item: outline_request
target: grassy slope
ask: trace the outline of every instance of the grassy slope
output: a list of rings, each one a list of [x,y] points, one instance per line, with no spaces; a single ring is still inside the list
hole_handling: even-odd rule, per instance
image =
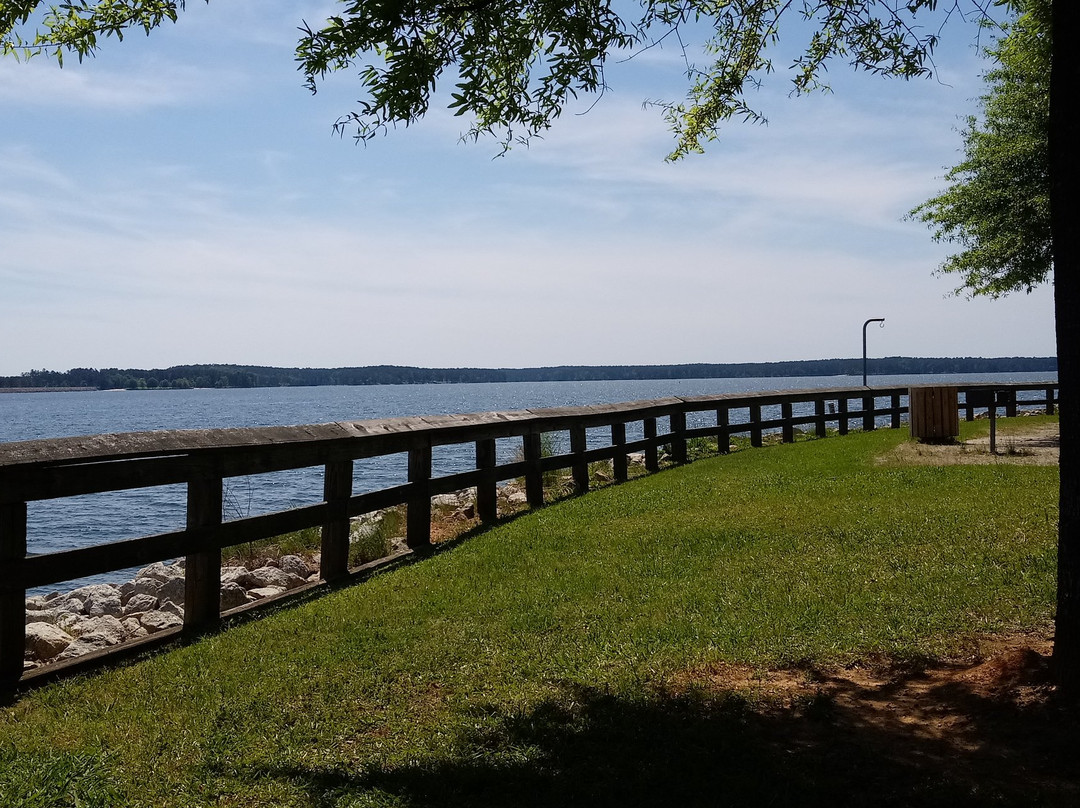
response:
[[[972,634],[1046,622],[1053,603],[1057,468],[1009,466],[889,467],[874,462],[904,436],[895,430],[744,452],[708,460],[560,503],[469,539],[449,552],[146,661],[28,693],[0,717],[0,805],[67,805],[76,792],[88,805],[398,805],[467,803],[530,804],[597,799],[594,788],[621,805],[649,801],[650,765],[676,764],[653,748],[669,733],[685,746],[678,762],[692,761],[698,744],[727,748],[730,738],[702,720],[702,707],[656,702],[671,677],[724,660],[766,665],[843,660],[880,651],[907,657],[956,651]],[[641,747],[630,769],[609,768],[610,750]],[[744,779],[707,783],[731,794],[759,793]],[[642,724],[653,724],[654,737],[634,737]]]

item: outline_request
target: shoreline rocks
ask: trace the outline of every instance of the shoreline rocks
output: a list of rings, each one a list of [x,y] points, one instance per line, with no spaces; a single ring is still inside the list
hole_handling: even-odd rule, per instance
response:
[[[119,584],[90,584],[64,593],[56,592],[26,597],[26,636],[24,666],[29,669],[74,658],[88,653],[183,625],[185,589],[183,559],[171,563],[155,562],[140,570],[132,580]],[[221,576],[220,609],[224,612],[319,580],[319,555],[308,558],[292,554],[269,560],[255,570],[240,566],[223,566]]]
[[[139,570],[133,579],[120,583],[89,584],[69,591],[29,596],[25,601],[26,637],[23,669],[31,669],[66,660],[183,625],[185,590],[185,567],[183,559],[170,562],[155,562]],[[219,605],[222,613],[259,600],[273,597],[320,579],[320,553],[305,556],[294,554],[256,558],[257,567],[228,565],[221,567]],[[382,549],[388,557],[409,549],[404,535],[405,521],[399,507],[357,516],[352,521],[352,540],[357,543],[380,533],[386,538]],[[475,491],[470,489],[431,498],[436,523],[469,521],[475,518]],[[514,481],[499,486],[500,510],[516,511],[528,505],[523,486]],[[630,456],[630,462],[643,462],[643,457]]]

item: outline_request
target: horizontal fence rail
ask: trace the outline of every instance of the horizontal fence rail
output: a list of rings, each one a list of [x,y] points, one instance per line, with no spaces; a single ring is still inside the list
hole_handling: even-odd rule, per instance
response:
[[[823,438],[832,427],[841,435],[852,429],[899,428],[908,410],[908,387],[850,387],[673,398],[614,404],[487,413],[396,418],[300,426],[168,431],[89,436],[0,444],[0,685],[13,687],[23,674],[26,590],[181,557],[185,558],[184,633],[211,631],[218,624],[222,549],[307,528],[321,528],[321,581],[333,583],[349,579],[350,518],[405,504],[407,545],[414,549],[430,546],[433,496],[475,488],[476,514],[485,524],[497,520],[497,486],[506,480],[523,478],[526,498],[532,508],[544,505],[543,474],[569,468],[577,494],[589,489],[588,463],[610,461],[615,482],[628,479],[628,454],[643,454],[646,471],[659,470],[661,447],[666,447],[673,463],[686,463],[688,440],[713,437],[724,454],[733,436],[748,436],[751,446],[761,446],[765,434],[778,434],[781,441],[792,442],[798,430]],[[44,554],[27,553],[28,502],[180,484],[186,486],[186,524],[176,531]],[[223,522],[223,489],[229,478],[322,466],[322,501]],[[959,409],[969,421],[988,399],[1013,416],[1020,407],[1055,412],[1057,383],[961,385]],[[354,460],[398,454],[407,456],[407,482],[371,492],[354,493]],[[476,452],[472,469],[434,476],[433,447],[471,444]],[[569,452],[546,457],[541,437],[546,433],[569,433]],[[520,438],[520,455],[510,462],[498,463],[496,440]],[[628,440],[628,425],[640,423],[640,438]],[[597,446],[597,429],[605,434]]]

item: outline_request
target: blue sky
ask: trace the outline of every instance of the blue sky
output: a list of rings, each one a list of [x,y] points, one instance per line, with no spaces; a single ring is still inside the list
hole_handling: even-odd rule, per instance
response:
[[[292,57],[299,21],[319,21],[332,5],[282,0],[191,3],[177,25],[105,43],[94,60],[0,62],[0,372],[81,366],[160,367],[176,364],[503,366],[762,361],[858,356],[864,319],[886,316],[886,327],[870,331],[870,355],[1053,355],[1052,289],[990,302],[950,296],[956,281],[933,274],[948,250],[903,213],[943,187],[942,174],[960,155],[959,125],[982,89],[974,26],[950,22],[937,55],[938,79],[906,82],[876,78],[835,63],[828,74],[836,92],[791,99],[783,64],[753,99],[770,120],[767,126],[732,124],[706,154],[667,165],[672,135],[645,99],[679,99],[685,90],[681,53],[657,48],[607,71],[611,89],[586,115],[591,98],[565,114],[542,140],[498,158],[497,142],[461,143],[462,122],[437,106],[423,122],[360,146],[332,134],[334,120],[354,109],[361,90],[354,70],[332,77],[314,97],[303,86]]]

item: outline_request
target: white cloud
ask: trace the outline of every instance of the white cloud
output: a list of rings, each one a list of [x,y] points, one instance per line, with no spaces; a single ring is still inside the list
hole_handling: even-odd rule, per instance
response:
[[[838,247],[811,245],[801,249],[764,241],[695,239],[681,231],[666,242],[628,232],[621,241],[562,236],[547,242],[529,233],[391,229],[298,219],[256,219],[233,213],[220,220],[193,222],[187,232],[140,241],[92,228],[54,231],[45,249],[30,235],[9,240],[4,285],[12,293],[0,307],[0,341],[34,347],[34,358],[0,372],[16,372],[30,366],[173,364],[196,360],[308,365],[377,363],[505,365],[571,363],[737,361],[853,355],[857,326],[866,316],[888,316],[889,328],[875,336],[875,351],[884,354],[1047,353],[1038,314],[1046,296],[996,303],[989,321],[986,307],[942,298],[946,288],[929,277],[926,263],[883,257],[880,265]],[[1000,323],[1022,318],[1024,327],[1002,332]]]
[[[91,60],[83,63],[69,62],[62,69],[43,56],[24,63],[18,63],[11,59],[0,59],[0,102],[27,107],[61,107],[68,109],[126,110],[167,107],[199,101],[225,93],[229,85],[236,82],[236,75],[206,70],[188,65],[150,62],[137,71],[114,70],[102,67]]]

